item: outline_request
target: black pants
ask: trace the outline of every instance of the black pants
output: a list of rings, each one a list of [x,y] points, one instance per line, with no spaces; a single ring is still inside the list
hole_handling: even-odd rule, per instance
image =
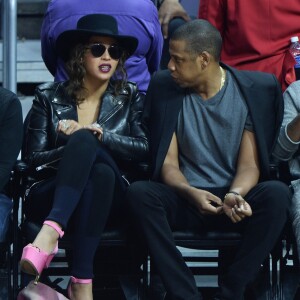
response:
[[[110,223],[120,221],[122,206],[121,197],[125,190],[125,186],[117,166],[112,158],[93,134],[87,130],[79,130],[70,136],[69,140],[65,148],[63,157],[60,163],[56,178],[51,179],[43,182],[33,189],[26,201],[26,217],[31,221],[42,223],[45,219],[54,221],[61,225],[65,231],[67,227],[71,227],[72,237],[72,251],[73,255],[71,275],[80,278],[93,278],[93,261],[96,250],[99,244],[101,235],[108,221],[110,215]]]
[[[281,232],[286,220],[289,201],[289,191],[286,185],[277,181],[263,182],[254,187],[245,198],[249,203],[253,211],[253,215],[236,224],[232,223],[226,215],[212,216],[202,215],[175,194],[168,186],[158,183],[141,181],[131,185],[127,192],[127,200],[129,204],[129,209],[135,223],[136,229],[140,232],[141,240],[145,241],[156,269],[162,280],[171,299],[181,300],[202,299],[198,292],[193,275],[185,263],[180,251],[176,248],[172,234],[172,230],[186,230],[190,229],[194,230],[205,231],[212,229],[231,230],[236,230],[243,233],[243,239],[238,249],[233,262],[219,280],[222,299],[238,300],[242,299],[246,285],[254,278],[263,262],[275,244]],[[211,192],[223,198],[225,189],[210,189]]]

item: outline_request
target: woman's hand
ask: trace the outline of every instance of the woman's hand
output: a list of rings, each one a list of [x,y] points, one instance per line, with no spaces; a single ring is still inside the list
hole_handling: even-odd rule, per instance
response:
[[[233,193],[229,193],[225,195],[225,196],[223,204],[223,210],[226,215],[230,218],[233,223],[236,223],[242,220],[246,217],[250,217],[252,214],[252,210],[249,204],[245,201],[241,195],[236,195]]]
[[[59,121],[57,129],[58,132],[61,132],[67,135],[70,135],[76,131],[82,128],[84,128],[79,123],[73,120],[68,120],[64,119]]]
[[[84,127],[84,128],[89,130],[93,132],[98,138],[100,142],[102,140],[103,132],[103,128],[97,123],[93,123],[93,124],[85,126]]]

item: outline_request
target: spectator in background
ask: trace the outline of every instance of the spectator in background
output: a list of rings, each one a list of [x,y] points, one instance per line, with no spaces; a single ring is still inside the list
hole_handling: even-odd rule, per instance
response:
[[[159,12],[159,20],[161,24],[162,28],[163,35],[165,39],[169,37],[169,26],[171,21],[175,18],[180,18],[185,21],[189,21],[190,19],[189,15],[187,13],[181,4],[179,0],[153,0],[157,7]]]
[[[278,139],[278,141],[273,153],[275,157],[282,161],[288,161],[292,181],[291,182],[291,186],[293,193],[291,209],[291,214],[292,224],[296,238],[298,257],[300,263],[300,154],[299,150],[300,138],[300,81],[296,81],[290,85],[284,93],[284,116],[280,133]]]
[[[11,172],[15,163],[21,148],[22,137],[23,133],[23,128],[22,110],[20,102],[17,96],[12,92],[0,87],[0,241],[4,241],[9,222],[9,217],[12,207],[12,201],[6,196],[7,192],[6,187],[11,175]]]
[[[164,39],[164,43],[160,65],[160,69],[167,69],[167,66],[170,59],[169,50],[169,39],[172,34],[177,28],[185,23],[185,22],[190,21],[190,17],[185,10],[181,4],[179,0],[153,0],[158,9],[159,19],[160,24],[161,22],[162,31]]]
[[[41,33],[41,37],[42,57],[48,69],[55,78],[55,81],[62,81],[68,78],[65,71],[64,63],[55,50],[55,43],[58,36],[63,31],[76,28],[77,21],[82,16],[93,13],[101,13],[111,15],[115,17],[119,25],[119,32],[123,35],[133,35],[138,37],[139,42],[138,47],[135,52],[127,61],[125,65],[129,80],[136,83],[140,92],[146,93],[151,74],[159,68],[163,44],[163,40],[157,10],[150,0],[91,0],[83,3],[81,0],[51,0],[48,6],[42,26]]]
[[[289,52],[290,40],[291,36],[300,36],[300,28],[299,24],[300,6],[298,1],[292,0],[271,0],[267,1],[255,0],[250,1],[238,0],[234,1],[224,0],[201,0],[199,8],[199,18],[207,20],[217,27],[221,33],[223,40],[223,46],[221,56],[221,61],[239,69],[262,71],[275,74],[281,84],[282,90],[285,90],[289,84],[296,80],[295,72],[294,68],[295,60]]]

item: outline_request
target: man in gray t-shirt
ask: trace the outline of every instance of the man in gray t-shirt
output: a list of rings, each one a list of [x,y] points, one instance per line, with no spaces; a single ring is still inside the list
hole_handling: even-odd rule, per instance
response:
[[[235,174],[239,150],[235,145],[240,145],[244,130],[248,130],[253,131],[251,121],[246,104],[237,86],[229,72],[228,71],[224,86],[218,93],[207,101],[197,94],[188,90],[183,102],[182,108],[179,114],[176,133],[179,152],[179,163],[181,171],[188,181],[190,185],[198,188],[205,187],[207,188],[219,186],[225,187],[230,186]],[[230,108],[232,107],[236,108],[232,111]],[[213,137],[210,132],[214,133]]]
[[[220,33],[208,21],[198,19],[187,23],[178,28],[171,37],[169,71],[158,72],[152,79],[148,89],[143,121],[148,128],[152,162],[152,180],[135,182],[129,186],[127,194],[127,204],[132,220],[141,240],[145,242],[148,247],[152,262],[161,278],[170,299],[192,300],[201,299],[192,274],[183,259],[174,242],[172,230],[203,232],[210,230],[237,231],[242,233],[242,240],[229,267],[219,279],[220,287],[219,299],[242,300],[247,286],[254,278],[279,237],[286,221],[289,201],[289,189],[284,183],[270,180],[269,159],[278,134],[282,118],[283,104],[281,89],[274,75],[259,72],[239,71],[219,62],[222,43]]]

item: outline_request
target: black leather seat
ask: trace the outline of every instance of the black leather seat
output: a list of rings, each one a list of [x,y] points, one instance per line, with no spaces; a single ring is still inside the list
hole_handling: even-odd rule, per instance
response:
[[[241,234],[236,232],[223,232],[213,231],[202,233],[193,232],[189,231],[174,231],[173,235],[177,245],[179,246],[196,249],[218,249],[228,247],[237,246],[241,239]]]

